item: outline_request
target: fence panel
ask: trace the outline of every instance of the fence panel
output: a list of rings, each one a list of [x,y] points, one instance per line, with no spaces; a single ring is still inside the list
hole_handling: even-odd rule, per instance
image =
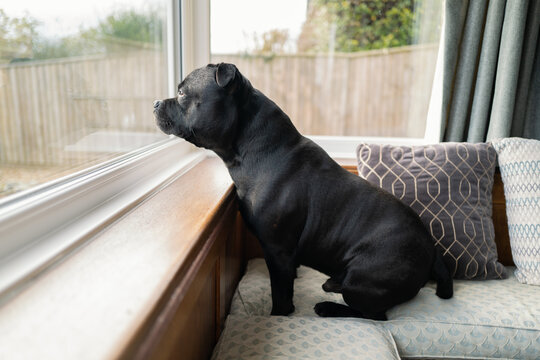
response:
[[[70,165],[92,160],[92,154],[64,150],[67,146],[96,131],[109,130],[147,132],[157,132],[151,115],[153,99],[166,97],[167,83],[162,71],[167,67],[163,53],[155,51],[138,51],[119,56],[96,56],[12,64],[0,66],[0,163],[22,165]],[[431,89],[437,49],[431,45],[327,56],[301,54],[272,56],[212,55],[212,62],[232,62],[259,89],[280,106],[303,133],[315,135],[389,136],[406,137],[423,137],[428,100]]]
[[[250,80],[252,84],[281,106],[301,131],[306,134],[321,135],[411,137],[423,137],[429,98],[431,90],[437,52],[437,45],[422,45],[354,53],[350,54],[336,53],[329,56],[300,54],[288,55],[279,55],[270,57],[247,55],[232,55],[212,54],[212,63],[225,62],[235,63],[241,72]]]

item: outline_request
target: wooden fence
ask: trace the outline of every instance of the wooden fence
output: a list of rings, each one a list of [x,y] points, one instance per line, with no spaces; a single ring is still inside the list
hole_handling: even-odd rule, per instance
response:
[[[423,137],[438,48],[434,45],[423,45],[344,54],[333,54],[333,56],[311,55],[289,55],[266,58],[262,56],[216,55],[212,56],[212,62],[228,62],[235,63],[241,72],[259,89],[278,104],[289,116],[302,133],[316,135],[412,137]]]
[[[66,151],[66,147],[72,146],[86,136],[98,131],[157,132],[152,115],[152,101],[166,96],[167,83],[165,55],[156,51],[138,51],[119,56],[96,56],[20,63],[0,66],[0,164],[35,165],[75,165],[105,157],[105,153]]]
[[[33,165],[77,164],[96,157],[92,154],[65,150],[71,145],[93,132],[106,130],[156,133],[151,106],[152,100],[166,97],[166,59],[163,53],[155,51],[138,51],[119,56],[98,56],[13,64],[0,66],[0,164]],[[233,55],[212,55],[212,62],[234,62],[251,83],[280,105],[304,134],[328,135],[422,137],[423,133],[437,50],[435,46],[418,46],[347,54],[335,54],[328,56],[294,54],[270,57]]]

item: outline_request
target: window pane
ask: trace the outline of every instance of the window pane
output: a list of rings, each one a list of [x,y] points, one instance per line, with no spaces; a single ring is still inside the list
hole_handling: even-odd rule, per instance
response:
[[[232,62],[259,89],[278,104],[289,116],[302,133],[314,135],[405,137],[423,138],[435,67],[441,26],[442,2],[425,0],[389,0],[385,1],[359,0],[272,0],[260,1],[238,0],[211,0],[211,58],[213,62]]]
[[[19,0],[5,3],[0,7],[0,197],[4,196],[71,173],[166,138],[156,129],[152,114],[152,101],[167,96],[166,33],[166,0],[141,1],[116,1],[98,0],[79,2],[64,0]]]

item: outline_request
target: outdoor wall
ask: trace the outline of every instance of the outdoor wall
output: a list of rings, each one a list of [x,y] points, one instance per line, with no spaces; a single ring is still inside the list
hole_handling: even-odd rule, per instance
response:
[[[154,51],[133,51],[123,55],[83,57],[45,61],[25,62],[0,66],[0,164],[27,165],[58,165],[74,163],[78,164],[85,159],[92,160],[92,152],[75,150],[74,144],[92,133],[112,131],[157,133],[152,114],[152,100],[165,97],[166,81],[161,70],[166,66],[162,53]],[[271,56],[212,55],[212,62],[234,62],[240,70],[253,84],[281,107],[304,134],[321,135],[423,137],[437,49],[435,45],[405,47],[345,54],[319,55],[296,54]]]
[[[113,130],[157,133],[152,114],[152,101],[165,96],[166,82],[162,69],[166,68],[162,53],[155,51],[137,51],[117,56],[96,56],[18,63],[0,66],[0,164],[35,165],[50,165],[77,164],[85,160],[92,161],[93,153],[86,151],[70,151],[79,140],[97,131],[109,131]]]
[[[413,137],[423,137],[437,54],[437,45],[403,47],[352,53],[335,53],[331,55],[280,55],[272,57],[212,54],[211,62],[228,62],[235,63],[241,72],[260,90],[280,106],[303,133],[315,135]]]

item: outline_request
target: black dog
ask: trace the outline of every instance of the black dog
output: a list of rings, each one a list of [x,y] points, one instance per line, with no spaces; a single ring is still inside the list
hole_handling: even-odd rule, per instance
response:
[[[321,316],[350,316],[384,320],[388,309],[414,297],[430,278],[437,281],[437,295],[442,298],[451,298],[453,291],[452,279],[432,238],[416,214],[393,196],[345,170],[333,160],[316,144],[299,133],[288,117],[278,106],[250,84],[234,65],[222,63],[197,69],[187,76],[178,87],[178,95],[174,98],[154,102],[154,112],[158,126],[166,133],[181,137],[198,146],[213,150],[225,163],[235,184],[240,202],[240,211],[247,224],[260,241],[271,278],[272,302],[272,315],[286,315],[294,311],[293,300],[293,285],[297,265],[303,264],[323,272],[330,277],[322,287],[326,291],[341,293],[348,306],[330,302],[317,303],[314,311]]]

